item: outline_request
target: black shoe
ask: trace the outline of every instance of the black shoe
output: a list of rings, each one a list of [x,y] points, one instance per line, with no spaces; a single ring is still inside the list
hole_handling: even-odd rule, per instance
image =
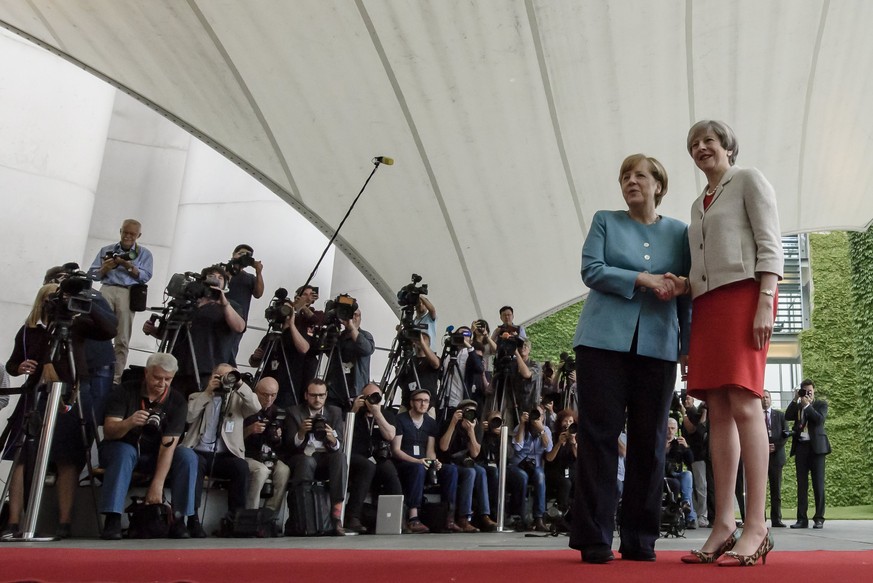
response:
[[[14,538],[20,536],[20,525],[17,523],[9,523],[5,529],[0,533],[0,539],[5,539]]]
[[[187,539],[192,537],[183,519],[179,519],[174,521],[169,530],[168,534],[168,538],[177,539]]]
[[[207,538],[207,534],[203,528],[200,522],[199,517],[195,514],[196,515],[189,516],[187,522],[187,530],[191,538]]]
[[[816,529],[821,529],[823,528],[824,520],[822,519],[814,519],[814,523],[813,528]]]
[[[776,528],[785,528],[786,526],[785,522],[779,521],[771,521],[771,527]]]
[[[361,522],[359,518],[355,517],[347,517],[345,523],[345,529],[349,531],[354,532],[358,534],[367,534],[368,530]]]
[[[55,538],[62,540],[66,539],[71,537],[71,523],[60,523],[56,531]]]
[[[798,520],[798,521],[791,525],[790,526],[791,529],[804,529],[808,528],[808,521],[802,521]]]
[[[606,545],[592,545],[581,551],[581,559],[583,563],[598,564],[604,564],[613,561],[615,557],[611,549]]]
[[[656,556],[654,552],[650,552],[634,551],[624,552],[620,551],[622,560],[636,561],[647,562],[653,562],[656,560]]]
[[[104,540],[121,540],[122,536],[121,519],[121,515],[118,513],[107,513],[105,516],[105,520],[103,530],[100,537]]]
[[[341,519],[338,517],[332,517],[332,521],[334,529],[333,532],[334,536],[345,536],[345,530],[343,527]]]

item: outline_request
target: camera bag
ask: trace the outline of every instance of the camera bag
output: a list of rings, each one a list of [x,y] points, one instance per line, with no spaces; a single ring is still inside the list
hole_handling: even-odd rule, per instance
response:
[[[328,488],[321,482],[307,481],[299,484],[289,491],[288,499],[289,517],[285,524],[285,535],[290,536],[310,536],[330,534],[333,530],[330,513],[331,507]]]
[[[135,497],[131,496],[131,503],[125,510],[129,516],[129,527],[127,533],[127,538],[141,539],[156,538],[166,538],[174,519],[172,508],[168,503],[164,502],[160,504],[146,504],[143,497]]]
[[[269,508],[259,508],[257,509],[241,509],[236,512],[233,523],[232,533],[233,537],[242,538],[250,537],[259,538],[268,538],[274,536],[276,532],[276,514],[274,510]]]
[[[148,288],[147,284],[135,284],[129,287],[129,309],[133,312],[141,312],[146,310],[147,306],[147,298]]]

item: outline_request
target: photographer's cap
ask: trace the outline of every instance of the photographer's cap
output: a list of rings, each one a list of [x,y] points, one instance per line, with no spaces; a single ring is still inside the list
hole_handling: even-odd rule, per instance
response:
[[[418,395],[423,393],[428,395],[428,397],[431,397],[431,394],[429,390],[423,388],[419,388],[415,390],[410,394],[410,401],[413,399]]]
[[[478,409],[478,402],[474,400],[470,399],[464,399],[458,403],[457,409],[463,410],[468,407],[472,407]]]

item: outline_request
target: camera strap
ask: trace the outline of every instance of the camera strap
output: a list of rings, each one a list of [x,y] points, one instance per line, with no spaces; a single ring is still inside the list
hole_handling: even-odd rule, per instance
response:
[[[141,400],[141,410],[147,410],[153,406],[153,405],[160,404],[162,405],[168,397],[169,393],[171,389],[168,387],[157,401],[149,401],[147,402],[145,396]]]

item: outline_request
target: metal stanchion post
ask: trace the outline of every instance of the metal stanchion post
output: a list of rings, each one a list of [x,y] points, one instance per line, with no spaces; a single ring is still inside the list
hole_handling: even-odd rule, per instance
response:
[[[35,474],[33,478],[21,538],[16,540],[35,542],[52,541],[55,537],[35,537],[35,533],[48,465],[51,444],[58,414],[58,408],[61,401],[61,397],[67,383],[53,382],[47,401],[45,416],[35,466]]]
[[[500,443],[498,469],[499,467],[498,503],[497,532],[507,532],[504,528],[505,506],[506,482],[507,459],[508,453],[508,427],[504,424],[500,429]]]
[[[346,416],[345,433],[343,444],[343,450],[347,465],[346,480],[343,486],[343,491],[347,497],[348,478],[348,474],[350,467],[351,450],[356,413],[349,411]],[[341,509],[340,519],[344,522],[346,505],[345,497]]]

